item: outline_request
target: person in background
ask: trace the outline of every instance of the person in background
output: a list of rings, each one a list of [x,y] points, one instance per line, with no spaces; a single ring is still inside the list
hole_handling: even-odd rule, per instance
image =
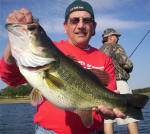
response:
[[[117,84],[117,89],[120,93],[121,94],[132,94],[132,91],[129,86],[127,81],[128,81],[129,78],[133,68],[133,64],[127,55],[124,49],[121,45],[118,44],[119,38],[122,35],[116,31],[116,30],[112,28],[107,28],[109,29],[104,30],[104,32],[102,35],[102,42],[103,44],[99,50],[104,53],[108,56],[112,58],[114,64],[116,76]],[[122,125],[127,124],[128,128],[129,134],[138,134],[138,129],[137,120],[136,120],[132,118],[128,117],[125,119],[116,118],[115,120],[105,120],[104,123],[104,130],[105,134],[113,134],[113,122],[116,121],[118,125]]]
[[[67,35],[68,39],[66,40],[62,40],[59,42],[54,41],[53,44],[61,51],[66,55],[74,58],[78,62],[85,68],[90,69],[97,69],[102,70],[108,73],[110,78],[110,81],[106,87],[113,91],[116,90],[116,78],[113,64],[112,59],[101,52],[97,49],[93,47],[89,44],[91,37],[95,35],[96,24],[93,9],[89,3],[79,0],[74,1],[66,8],[64,26],[64,30]],[[43,102],[37,106],[37,111],[34,117],[34,122],[36,125],[35,134],[98,134],[103,127],[103,118],[108,118],[113,119],[119,117],[125,118],[126,116],[121,112],[117,109],[111,110],[103,106],[96,107],[93,111],[93,118],[94,120],[92,125],[88,128],[84,126],[80,118],[77,114],[72,111],[65,111],[56,107],[51,103],[44,98]],[[21,74],[16,64],[16,62],[11,53],[10,46],[9,42],[0,61],[0,73],[1,79],[9,85],[13,86],[17,86],[28,82],[25,79]],[[34,19],[31,12],[25,8],[19,9],[21,10],[16,10],[9,14],[8,18],[6,19],[6,23],[30,24],[32,24]]]

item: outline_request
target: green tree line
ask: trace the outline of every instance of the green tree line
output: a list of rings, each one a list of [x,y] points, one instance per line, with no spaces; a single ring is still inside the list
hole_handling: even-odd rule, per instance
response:
[[[150,87],[145,87],[147,88],[141,88],[133,90],[132,89],[133,93],[150,93]]]
[[[24,97],[25,96],[29,96],[30,92],[31,92],[32,88],[30,85],[26,84],[27,85],[22,85],[15,87],[11,86],[7,86],[6,88],[0,90],[0,97],[5,97],[3,96],[10,98],[15,98],[19,96]],[[143,93],[150,93],[150,87],[145,88],[131,90],[134,92],[132,93],[140,93],[138,94]]]
[[[15,98],[19,96],[24,97],[25,96],[29,96],[30,92],[31,92],[32,88],[30,85],[26,84],[27,85],[22,85],[14,87],[12,86],[8,86],[5,88],[0,90],[0,97],[5,97],[3,96],[10,98]]]

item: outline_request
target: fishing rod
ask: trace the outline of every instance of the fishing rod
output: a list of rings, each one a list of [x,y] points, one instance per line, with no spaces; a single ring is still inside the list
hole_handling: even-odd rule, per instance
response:
[[[136,50],[140,45],[149,33],[150,31],[149,29],[147,32],[139,43],[130,55],[129,58],[131,58],[131,57],[134,53]]]

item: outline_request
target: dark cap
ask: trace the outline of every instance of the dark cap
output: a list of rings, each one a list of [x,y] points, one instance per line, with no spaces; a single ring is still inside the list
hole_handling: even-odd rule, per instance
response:
[[[115,29],[111,28],[106,28],[108,29],[105,29],[103,34],[102,35],[103,39],[105,37],[111,36],[109,35],[114,35],[121,36],[121,33],[118,33]]]
[[[69,15],[71,15],[69,14],[75,11],[86,11],[91,14],[91,16],[94,20],[94,14],[92,6],[87,2],[80,0],[76,0],[70,4],[66,9],[65,16],[65,20],[67,20]]]

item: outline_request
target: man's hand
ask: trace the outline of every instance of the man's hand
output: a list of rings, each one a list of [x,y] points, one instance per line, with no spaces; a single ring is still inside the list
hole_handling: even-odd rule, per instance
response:
[[[6,23],[12,23],[25,24],[29,24],[33,23],[33,20],[32,13],[28,10],[24,8],[20,9],[22,10],[14,10],[14,12],[10,13],[7,19],[6,18]]]
[[[93,109],[94,110],[99,113],[102,117],[102,118],[107,119],[111,119],[120,118],[125,119],[126,117],[127,116],[118,109],[116,108],[112,109],[114,110],[109,109],[104,106],[99,106]]]
[[[97,107],[92,109],[94,110],[100,114],[104,119],[111,119],[120,118],[125,119],[126,117],[126,115],[119,110],[120,109],[114,108],[113,110],[108,108],[104,106],[99,106]],[[116,93],[121,93],[117,90],[113,91]]]

